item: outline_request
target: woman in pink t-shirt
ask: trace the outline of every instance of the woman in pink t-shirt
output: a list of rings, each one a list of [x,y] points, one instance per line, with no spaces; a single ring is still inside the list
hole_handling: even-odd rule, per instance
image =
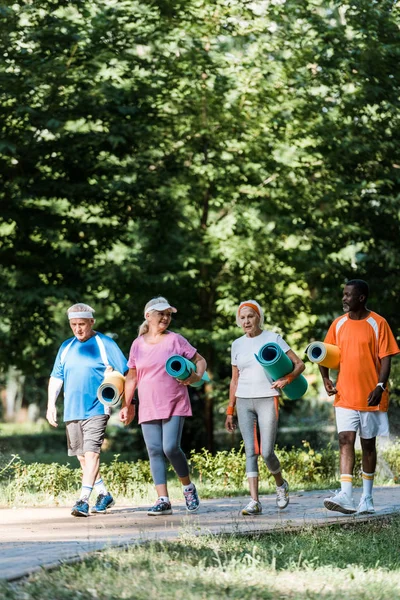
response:
[[[195,486],[190,480],[188,462],[180,446],[185,417],[192,414],[187,386],[200,380],[206,369],[206,361],[184,337],[168,330],[171,320],[171,314],[177,312],[176,308],[172,307],[164,297],[157,297],[147,303],[144,310],[145,321],[139,329],[139,336],[133,341],[130,351],[128,363],[129,370],[125,385],[125,405],[120,412],[120,420],[126,424],[130,423],[135,415],[135,407],[132,401],[137,387],[139,396],[139,411],[138,420],[141,426],[149,457],[152,474],[158,496],[157,502],[148,510],[148,515],[172,514],[166,481],[166,469],[164,456],[166,456],[174,468],[182,484],[187,510],[194,513],[199,507],[199,499]],[[192,361],[196,366],[196,370],[186,380],[178,381],[166,373],[165,364],[169,357],[174,354],[178,354]]]

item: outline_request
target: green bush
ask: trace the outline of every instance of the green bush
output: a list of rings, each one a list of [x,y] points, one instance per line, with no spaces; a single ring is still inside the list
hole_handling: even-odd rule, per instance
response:
[[[139,460],[132,462],[118,462],[119,457],[118,453],[109,465],[102,465],[101,470],[102,476],[107,483],[112,489],[115,494],[126,495],[131,494],[135,491],[139,491],[152,481],[149,461]]]
[[[335,479],[338,470],[339,460],[338,453],[329,446],[323,451],[314,451],[308,442],[303,442],[303,449],[293,448],[289,450],[276,449],[276,453],[281,463],[282,471],[294,483],[300,483],[303,481],[316,482]],[[205,449],[198,453],[192,451],[190,457],[191,466],[196,472],[201,482],[207,482],[213,485],[231,486],[240,487],[246,482],[246,474],[244,448],[243,442],[238,450],[221,451],[213,455]],[[260,456],[259,458],[259,471],[261,479],[267,479],[271,476]]]
[[[0,472],[0,479],[13,479],[13,488],[16,494],[26,492],[41,492],[56,495],[62,492],[72,492],[78,487],[81,481],[81,467],[73,468],[68,464],[53,463],[49,464],[37,463],[27,464],[16,455]],[[117,494],[125,495],[139,490],[152,480],[148,461],[139,460],[135,462],[119,462],[119,455],[115,455],[111,464],[101,466],[101,473],[108,485],[112,486],[113,490]]]
[[[214,455],[204,448],[199,452],[191,451],[190,456],[190,464],[197,474],[199,478],[200,482],[207,482],[213,485],[218,484],[225,487],[231,485],[236,487],[240,487],[246,479],[245,472],[246,474],[243,442],[238,450],[235,449],[219,451]]]
[[[387,463],[394,475],[394,483],[400,483],[400,443],[399,441],[389,446],[389,447],[381,452],[384,459]]]
[[[13,480],[13,488],[16,494],[26,492],[41,492],[56,495],[62,492],[72,492],[79,486],[81,479],[81,469],[65,464],[53,463],[49,464],[37,463],[27,464],[14,454],[8,463],[0,471],[0,481]],[[291,450],[275,449],[282,466],[282,471],[292,484],[301,485],[308,483],[325,485],[338,478],[339,453],[329,446],[322,451],[315,451],[308,442],[303,442],[303,448],[292,448]],[[246,487],[246,472],[243,442],[239,449],[224,450],[213,454],[203,448],[200,452],[190,451],[190,466],[201,483],[224,489],[226,493]],[[139,460],[128,462],[119,460],[120,455],[116,454],[111,464],[102,464],[101,473],[108,485],[119,495],[131,495],[138,492],[145,492],[146,486],[152,482],[149,461]],[[400,443],[398,442],[381,453],[395,475],[395,480],[399,480],[400,464]],[[259,458],[260,478],[266,481],[271,480],[271,476],[261,458]],[[361,453],[356,451],[355,482],[358,486],[361,469]]]
[[[316,483],[323,480],[330,480],[335,479],[338,470],[339,462],[339,458],[338,451],[333,450],[329,445],[324,451],[317,451],[313,450],[308,442],[303,441],[303,448],[293,448],[289,450],[276,449],[281,465],[283,473],[293,482],[300,483],[306,481]]]
[[[56,463],[46,464],[38,463],[26,464],[20,460],[14,464],[15,477],[14,475],[14,487],[16,493],[21,493],[25,491],[50,493],[56,495],[62,492],[69,492],[75,490],[81,479],[81,470],[72,468],[67,464],[63,465]]]

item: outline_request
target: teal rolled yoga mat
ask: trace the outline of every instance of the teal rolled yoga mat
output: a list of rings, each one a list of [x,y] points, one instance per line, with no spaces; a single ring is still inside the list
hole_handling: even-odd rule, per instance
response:
[[[192,372],[196,370],[195,364],[190,361],[182,356],[178,355],[172,355],[167,361],[165,367],[167,373],[171,376],[179,380],[183,380],[189,377]],[[201,380],[198,382],[189,385],[196,388],[202,386],[205,382],[210,381],[209,375],[205,372]]]
[[[294,367],[293,363],[287,355],[277,343],[271,342],[264,345],[255,356],[257,360],[263,367],[266,371],[269,377],[274,381],[292,372]],[[307,381],[303,375],[299,375],[289,384],[284,387],[282,391],[289,399],[294,400],[300,398],[306,393],[308,386]]]

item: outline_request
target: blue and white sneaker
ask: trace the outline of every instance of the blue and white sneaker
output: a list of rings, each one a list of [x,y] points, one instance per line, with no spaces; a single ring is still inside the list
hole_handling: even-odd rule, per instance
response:
[[[89,505],[87,501],[88,500],[84,498],[79,500],[78,500],[72,509],[71,514],[76,517],[88,517],[89,515]]]
[[[171,503],[158,499],[154,506],[150,508],[147,512],[147,515],[151,516],[155,516],[168,515],[172,514],[172,510]]]
[[[196,488],[193,483],[193,489],[188,491],[184,492],[185,501],[186,503],[186,507],[187,511],[192,513],[197,511],[199,509],[200,503],[200,502]]]
[[[91,513],[104,513],[115,504],[115,502],[111,494],[108,492],[105,494],[99,494],[96,501],[95,505],[91,509]]]

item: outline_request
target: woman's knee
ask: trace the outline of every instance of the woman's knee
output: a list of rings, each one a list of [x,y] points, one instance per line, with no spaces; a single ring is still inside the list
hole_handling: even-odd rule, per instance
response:
[[[270,472],[274,473],[279,472],[280,468],[280,465],[279,460],[277,456],[273,450],[267,453],[263,453],[262,456],[265,463]]]
[[[168,445],[164,445],[163,450],[164,453],[167,458],[170,459],[175,457],[179,457],[183,455],[183,452],[179,444],[166,444]]]
[[[150,444],[146,444],[147,451],[150,458],[161,456],[162,456],[163,452],[162,445],[149,443]]]

